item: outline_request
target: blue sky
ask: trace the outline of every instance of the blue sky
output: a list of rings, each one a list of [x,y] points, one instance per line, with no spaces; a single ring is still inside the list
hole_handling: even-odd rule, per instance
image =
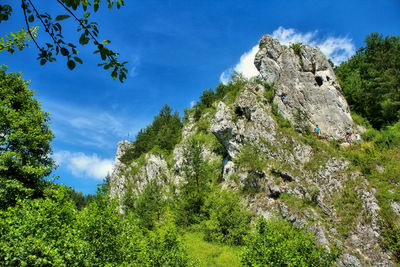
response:
[[[120,58],[129,62],[129,77],[123,84],[112,80],[109,74],[98,67],[98,56],[92,54],[92,47],[79,47],[80,56],[84,62],[73,71],[68,71],[64,58],[59,58],[57,62],[40,66],[36,58],[38,52],[31,42],[30,48],[12,55],[0,52],[0,64],[7,64],[11,72],[22,72],[25,79],[31,81],[30,87],[37,92],[35,96],[42,104],[42,108],[51,114],[51,127],[56,137],[52,142],[54,155],[60,167],[52,174],[59,177],[57,182],[65,184],[85,193],[94,193],[97,185],[112,168],[117,142],[123,139],[133,140],[137,131],[149,124],[166,102],[182,115],[185,108],[198,99],[204,89],[215,88],[220,81],[225,82],[234,68],[249,76],[256,74],[252,62],[258,41],[263,34],[272,34],[283,42],[301,42],[319,46],[324,53],[338,63],[352,55],[362,45],[365,38],[370,32],[378,32],[384,35],[400,35],[400,0],[374,1],[370,0],[356,1],[242,1],[208,1],[171,1],[167,0],[149,1],[125,0],[126,6],[118,10],[110,11],[103,9],[91,18],[99,23],[100,39],[111,39],[111,48],[120,53]],[[0,24],[0,37],[24,26],[23,14],[15,0],[5,2],[12,4],[15,11],[9,22]],[[40,11],[60,14],[64,13],[54,1],[32,1],[39,2],[37,6]],[[63,27],[65,36],[77,43],[78,37],[73,20]],[[48,42],[47,36],[39,29],[38,43]]]

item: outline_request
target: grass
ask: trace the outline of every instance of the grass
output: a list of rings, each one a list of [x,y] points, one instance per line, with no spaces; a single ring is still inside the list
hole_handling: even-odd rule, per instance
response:
[[[194,258],[198,260],[196,266],[230,266],[228,267],[242,266],[239,256],[241,252],[241,247],[238,247],[215,243],[204,241],[204,233],[200,232],[186,232],[183,236],[183,240],[187,248],[189,256]]]

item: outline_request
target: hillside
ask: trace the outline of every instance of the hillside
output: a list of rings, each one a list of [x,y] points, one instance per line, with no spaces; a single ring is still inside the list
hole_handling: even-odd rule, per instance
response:
[[[133,210],[141,210],[140,220],[150,229],[160,221],[172,220],[179,225],[186,226],[202,225],[211,240],[228,243],[243,245],[242,234],[227,234],[229,230],[218,232],[219,226],[212,225],[214,216],[220,216],[212,211],[218,201],[213,194],[222,195],[226,192],[239,199],[230,201],[250,212],[240,210],[240,223],[249,220],[256,221],[256,215],[261,215],[266,219],[281,218],[293,225],[313,234],[319,247],[331,252],[339,266],[381,265],[394,266],[399,251],[397,246],[399,213],[398,190],[398,151],[392,146],[383,150],[378,149],[376,139],[379,134],[362,121],[357,115],[353,119],[332,66],[318,48],[297,44],[287,47],[267,35],[261,38],[255,64],[260,73],[257,78],[249,81],[237,74],[228,85],[219,85],[214,92],[207,89],[193,108],[187,110],[182,126],[170,109],[164,109],[151,125],[139,133],[135,142],[121,141],[118,146],[114,169],[110,182],[110,196],[117,199],[121,213],[128,214]],[[363,134],[363,141],[359,144],[355,139],[356,133]],[[225,216],[238,211],[233,208],[227,210]],[[346,133],[352,137],[351,144],[346,141]],[[320,130],[317,134],[312,133],[317,126]]]

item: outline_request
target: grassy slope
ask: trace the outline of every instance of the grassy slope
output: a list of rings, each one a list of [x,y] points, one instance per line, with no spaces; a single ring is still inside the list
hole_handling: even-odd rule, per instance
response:
[[[222,244],[208,242],[204,241],[204,234],[200,232],[186,232],[183,237],[183,241],[187,247],[187,250],[190,256],[198,260],[197,266],[231,266],[229,267],[241,266],[240,258],[241,248]]]

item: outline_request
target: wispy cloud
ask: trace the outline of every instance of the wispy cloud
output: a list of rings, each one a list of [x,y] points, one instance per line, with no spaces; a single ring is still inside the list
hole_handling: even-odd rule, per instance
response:
[[[131,67],[130,68],[129,72],[129,76],[132,77],[132,78],[137,76],[138,74],[138,68],[140,64],[140,57],[137,55],[132,55],[129,63]]]
[[[90,146],[100,148],[115,148],[116,144],[119,140],[128,138],[128,136],[133,137],[140,129],[146,125],[147,120],[142,120],[138,118],[126,117],[119,116],[96,108],[85,108],[62,103],[49,102],[45,101],[45,107],[51,114],[51,126],[57,139],[70,144]]]
[[[337,37],[331,36],[320,39],[318,36],[318,31],[313,31],[304,33],[291,28],[280,27],[274,31],[273,30],[272,36],[277,39],[283,44],[288,45],[292,43],[298,43],[300,42],[312,46],[318,46],[323,53],[337,65],[355,54],[355,47],[351,39],[347,37]],[[258,50],[258,43],[241,56],[239,62],[233,67],[231,67],[220,74],[220,81],[225,84],[229,82],[234,71],[241,73],[247,78],[250,78],[258,75],[258,71],[254,65],[254,58]]]
[[[81,178],[86,178],[99,180],[103,180],[106,176],[106,175],[111,173],[113,165],[113,159],[102,159],[96,154],[87,155],[87,154],[80,152],[59,151],[59,152],[54,153],[53,157],[57,164],[64,166],[76,177]]]

